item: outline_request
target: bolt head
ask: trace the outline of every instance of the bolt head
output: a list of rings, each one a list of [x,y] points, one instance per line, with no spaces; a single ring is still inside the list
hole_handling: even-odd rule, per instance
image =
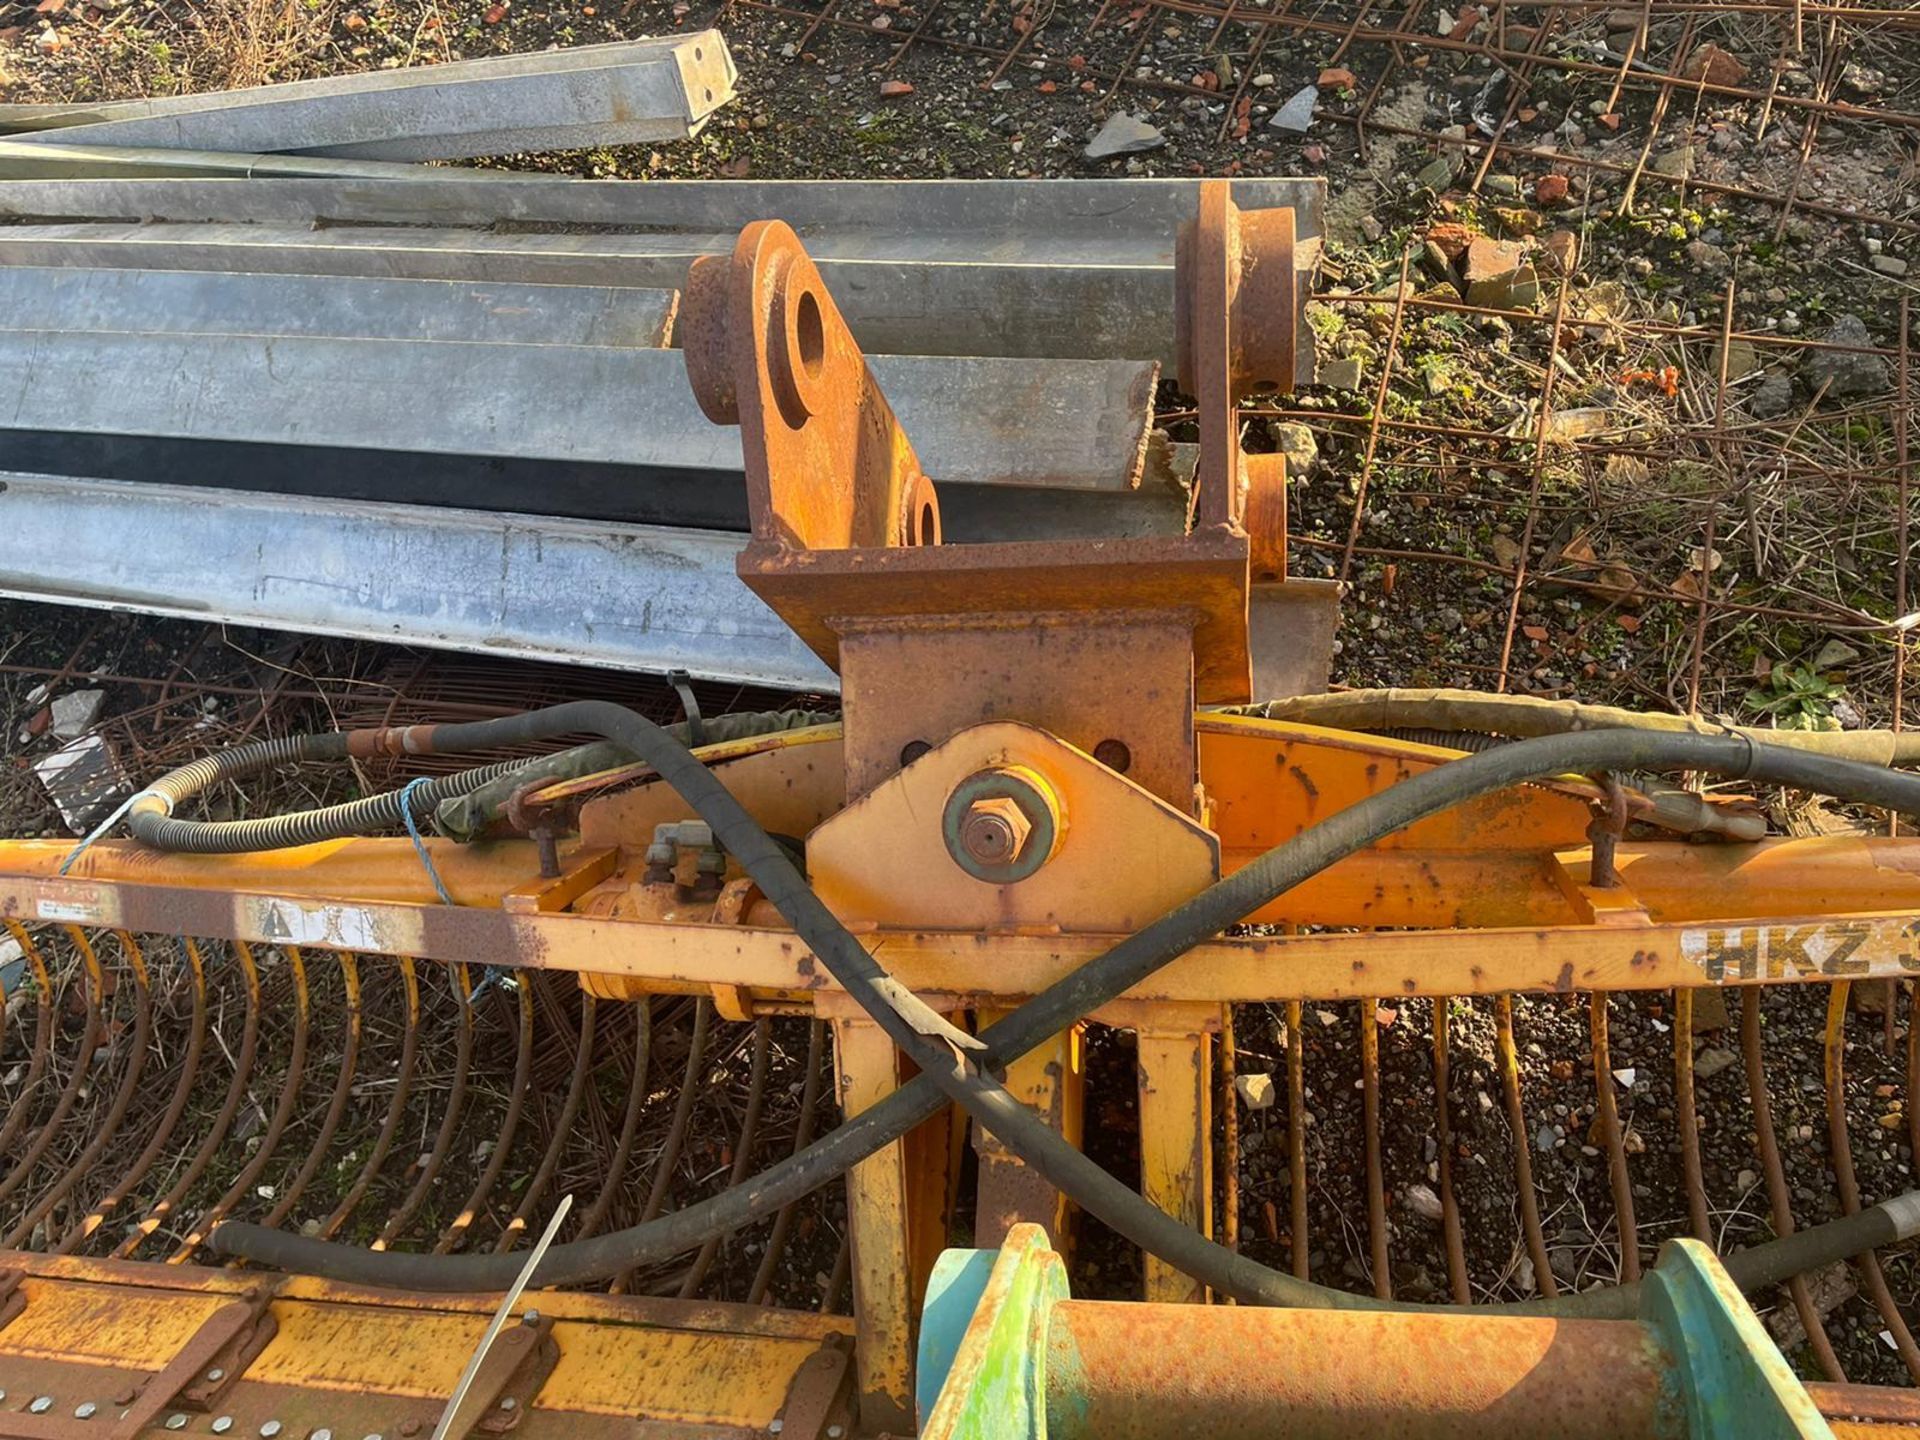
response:
[[[48,1411],[54,1403],[52,1397],[43,1395],[35,1398],[29,1405],[29,1412],[36,1414],[42,1414]]]
[[[183,1413],[176,1412],[170,1415],[165,1422],[165,1428],[169,1430],[180,1430],[185,1428],[189,1422],[189,1417]]]
[[[282,1424],[276,1419],[269,1419],[261,1424],[257,1433],[266,1440],[270,1440],[282,1432]]]
[[[960,829],[960,841],[969,856],[978,863],[985,865],[1008,865],[1018,860],[1032,829],[1032,824],[1017,801],[1008,795],[977,799],[971,802]]]
[[[211,1424],[212,1431],[217,1434],[224,1434],[232,1428],[234,1422],[232,1417],[228,1415],[222,1415],[214,1419]]]
[[[309,1440],[333,1440],[333,1433],[329,1427],[321,1427],[313,1430],[309,1436]]]
[[[206,1371],[206,1379],[210,1382],[218,1382],[224,1379],[226,1373],[223,1368],[216,1367]]]
[[[87,1401],[77,1406],[74,1412],[75,1418],[83,1420],[91,1418],[96,1412],[97,1408],[95,1402]]]

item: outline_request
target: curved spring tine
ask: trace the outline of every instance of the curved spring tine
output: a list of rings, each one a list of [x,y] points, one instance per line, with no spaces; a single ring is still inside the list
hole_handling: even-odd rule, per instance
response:
[[[1860,1196],[1851,1154],[1844,1090],[1844,1033],[1851,983],[1841,979],[1831,984],[1825,1035],[1825,1078],[1831,1161],[1845,1215],[1856,1214],[1860,1208]],[[1887,1284],[1876,1253],[1870,1250],[1854,1258],[1856,1265],[1906,1367],[1916,1380],[1920,1380],[1920,1351]]]
[[[96,954],[84,931],[69,925],[66,930],[83,957],[86,997],[85,1030],[70,1073],[50,1115],[31,1144],[26,1147],[0,1186],[0,1200],[4,1200],[22,1186],[37,1164],[54,1142],[61,1127],[76,1103],[93,1061],[103,1024],[104,976]]]
[[[742,1182],[750,1166],[756,1133],[764,1099],[770,1053],[771,1020],[760,1016],[755,1023],[748,1097],[739,1129],[733,1161],[727,1181],[728,1189]],[[679,1297],[688,1300],[694,1296],[716,1256],[723,1237],[714,1235],[702,1245],[680,1286]]]
[[[819,1095],[823,1087],[823,1069],[821,1060],[826,1030],[825,1022],[817,1019],[810,1022],[805,1076],[792,1153],[799,1154],[812,1140]],[[776,1214],[761,1261],[745,1303],[757,1305],[765,1303],[779,1259],[783,1254],[796,1203],[788,1203]]]
[[[266,1168],[297,1107],[303,1077],[310,1030],[310,995],[307,986],[303,954],[297,947],[284,948],[295,990],[295,1028],[290,1048],[287,1071],[276,1107],[258,1147],[224,1194],[209,1208],[166,1261],[170,1264],[183,1264],[191,1258],[214,1228],[253,1187]]]
[[[1742,993],[1741,1045],[1760,1158],[1768,1192],[1771,1222],[1775,1235],[1784,1238],[1795,1230],[1786,1176],[1776,1140],[1760,1038],[1760,987],[1748,986]],[[1794,1276],[1788,1283],[1789,1293],[1806,1336],[1824,1373],[1834,1382],[1845,1383],[1846,1375],[1829,1339],[1804,1276]]]
[[[1221,1242],[1229,1250],[1238,1252],[1241,1202],[1239,1179],[1241,1156],[1240,1118],[1236,1087],[1237,1047],[1232,1004],[1222,1004],[1220,1014],[1218,1097],[1216,1103],[1222,1122],[1222,1164]],[[1236,1303],[1231,1296],[1224,1303]]]
[[[1364,996],[1360,1001],[1363,1120],[1370,1257],[1375,1295],[1381,1299],[1391,1299],[1393,1293],[1389,1239],[1386,1218],[1380,1127],[1381,1082],[1379,1060],[1378,1000]]]
[[[510,1222],[504,1227],[495,1247],[496,1252],[504,1252],[517,1241],[549,1185],[572,1135],[592,1068],[596,1007],[595,997],[584,991],[580,991],[580,1027],[569,1084],[547,1148]]]
[[[55,1001],[50,976],[43,957],[28,931],[19,922],[8,920],[6,926],[27,959],[33,972],[37,995],[34,1043],[19,1093],[0,1122],[0,1155],[5,1153],[32,1114],[30,1099],[40,1083],[53,1048],[53,1024]]]
[[[648,1092],[651,1040],[651,999],[644,996],[634,1002],[636,1031],[634,1058],[631,1070],[627,1102],[621,1127],[600,1193],[580,1223],[575,1238],[586,1238],[596,1233],[622,1188]]]
[[[1641,1270],[1631,1180],[1613,1089],[1608,1036],[1608,993],[1594,990],[1590,997],[1592,1047],[1596,1084],[1596,1111],[1609,1159],[1609,1177],[1618,1226],[1622,1281],[1638,1280]]]
[[[199,1180],[228,1135],[251,1080],[257,1051],[262,1005],[262,991],[257,967],[249,945],[235,941],[234,950],[242,971],[246,997],[246,1008],[240,1049],[221,1109],[191,1160],[163,1197],[150,1208],[141,1220],[112,1252],[113,1259],[127,1259],[171,1214]]]
[[[370,1155],[352,1185],[320,1227],[319,1238],[330,1238],[348,1218],[364,1197],[388,1155],[404,1115],[418,1053],[420,1001],[415,963],[411,957],[401,956],[398,961],[402,977],[404,1000],[402,1048],[393,1089],[383,1121]]]
[[[1452,1132],[1450,1098],[1449,1013],[1450,997],[1436,997],[1433,1002],[1432,1016],[1434,1077],[1437,1100],[1436,1137],[1439,1195],[1442,1208],[1442,1224],[1451,1292],[1454,1302],[1462,1305],[1471,1303],[1470,1279],[1466,1260],[1460,1215],[1452,1179]]]
[[[1691,1231],[1695,1238],[1715,1249],[1702,1167],[1696,1103],[1693,1046],[1693,992],[1682,986],[1673,991],[1673,1034],[1675,1077],[1675,1104]]]
[[[122,931],[115,932],[135,981],[135,1018],[130,1050],[119,1088],[90,1140],[77,1157],[63,1166],[53,1185],[32,1204],[0,1242],[0,1247],[16,1248],[49,1213],[91,1173],[94,1164],[116,1136],[133,1101],[149,1057],[152,1034],[152,993],[144,955],[133,935]]]
[[[1290,1180],[1290,1255],[1293,1274],[1300,1279],[1309,1278],[1308,1207],[1305,1143],[1304,1070],[1304,1038],[1302,1030],[1302,1002],[1293,1000],[1286,1003],[1286,1022],[1288,1037],[1287,1077],[1288,1081],[1288,1133]]]
[[[837,1314],[839,1298],[846,1288],[850,1273],[850,1229],[842,1229],[834,1263],[822,1292],[818,1308],[820,1314]]]
[[[486,1165],[461,1211],[446,1228],[434,1246],[434,1254],[448,1254],[459,1244],[480,1214],[509,1157],[531,1081],[534,1019],[532,986],[524,981],[514,987],[517,1000],[518,1035],[515,1073],[508,1105]]]
[[[678,1164],[698,1090],[698,1078],[704,1063],[712,1004],[705,995],[695,1001],[688,1056],[668,1133],[656,1160],[653,1182],[640,1216],[641,1223],[655,1218],[661,1211],[669,1194],[674,1171]],[[609,1288],[611,1293],[627,1293],[635,1276],[629,1271],[617,1277]]]
[[[1920,1158],[1920,982],[1909,980],[1904,986],[1908,999],[1906,1046],[1906,1110],[1911,1154]]]
[[[370,1248],[384,1250],[400,1235],[424,1201],[449,1154],[463,1108],[468,1083],[474,1040],[472,1008],[472,981],[469,965],[458,961],[453,967],[452,980],[458,1008],[455,1071],[433,1146],[412,1188],[392,1214]]]
[[[94,1233],[141,1182],[165,1150],[185,1112],[198,1072],[208,1030],[209,1001],[204,962],[194,939],[182,939],[189,966],[193,1009],[190,1036],[181,1061],[180,1075],[168,1105],[144,1150],[108,1193],[97,1202],[84,1218],[68,1229],[59,1242],[56,1253],[69,1254]]]
[[[347,1015],[347,1033],[336,1083],[318,1134],[311,1143],[307,1159],[266,1216],[259,1222],[266,1228],[276,1227],[290,1214],[323,1162],[327,1160],[333,1139],[350,1100],[362,1037],[362,1012],[360,983],[355,957],[350,952],[340,952],[338,957],[343,983]]]
[[[1525,1245],[1535,1272],[1535,1278],[1541,1297],[1552,1298],[1558,1294],[1558,1284],[1550,1266],[1544,1239],[1532,1169],[1530,1146],[1533,1141],[1527,1129],[1513,1022],[1511,994],[1502,993],[1495,1000],[1496,1040]]]

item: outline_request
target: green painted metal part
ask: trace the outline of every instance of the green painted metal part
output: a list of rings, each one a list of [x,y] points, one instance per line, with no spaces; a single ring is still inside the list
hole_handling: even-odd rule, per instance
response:
[[[1657,1266],[1642,1281],[1640,1315],[1673,1357],[1672,1377],[1685,1413],[1684,1433],[1692,1440],[1833,1440],[1831,1429],[1754,1312],[1709,1248],[1694,1239],[1676,1239],[1663,1246]]]
[[[999,1251],[951,1250],[943,1254],[932,1275],[920,1332],[917,1394],[922,1440],[1047,1440],[1048,1404],[1059,1414],[1075,1412],[1101,1377],[1047,1364],[1054,1306],[1070,1299],[1063,1263],[1039,1225],[1019,1225]],[[1674,1240],[1663,1247],[1658,1263],[1642,1282],[1640,1319],[1590,1324],[1638,1328],[1660,1358],[1657,1397],[1650,1393],[1653,1371],[1618,1378],[1652,1400],[1653,1435],[1694,1440],[1833,1440],[1834,1433],[1712,1251],[1693,1240]],[[1325,1365],[1331,1386],[1339,1387],[1336,1364],[1324,1353],[1274,1354],[1270,1363],[1310,1372]],[[1179,1306],[1141,1306],[1163,1314],[1167,1346],[1183,1344]],[[1394,1434],[1422,1435],[1417,1396],[1407,1395],[1408,1413],[1395,1417]],[[1238,1435],[1247,1415],[1221,1418]],[[1429,1362],[1446,1365],[1446,1349],[1437,1344]],[[1287,1416],[1273,1415],[1273,1433],[1285,1433]]]
[[[922,1440],[1038,1440],[1046,1434],[1046,1401],[1044,1364],[1047,1317],[1054,1303],[1069,1298],[1065,1267],[1040,1225],[1014,1225],[1000,1251],[948,1250],[935,1266],[922,1319],[917,1365]]]

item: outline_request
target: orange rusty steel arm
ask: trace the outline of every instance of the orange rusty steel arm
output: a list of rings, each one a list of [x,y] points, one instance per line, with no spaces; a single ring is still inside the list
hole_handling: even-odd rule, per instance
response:
[[[939,544],[938,496],[798,237],[783,221],[761,221],[743,229],[730,256],[700,256],[691,266],[680,326],[690,381],[704,413],[717,424],[741,428],[753,547],[775,551],[843,550]]]
[[[1181,227],[1176,244],[1175,351],[1180,385],[1197,400],[1200,449],[1196,475],[1195,525],[1245,529],[1252,543],[1252,566],[1256,580],[1284,581],[1286,571],[1285,460],[1279,455],[1242,456],[1237,402],[1257,389],[1291,392],[1295,381],[1298,319],[1294,212],[1288,208],[1243,212],[1232,201],[1229,181],[1208,181],[1201,184],[1196,218]]]

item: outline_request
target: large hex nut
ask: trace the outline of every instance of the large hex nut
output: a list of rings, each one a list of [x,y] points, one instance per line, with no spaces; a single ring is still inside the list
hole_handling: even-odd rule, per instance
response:
[[[979,771],[960,783],[949,796],[943,815],[944,837],[949,854],[966,873],[987,883],[1006,884],[1025,879],[1045,864],[1057,847],[1064,819],[1058,794],[1038,772],[1018,766]]]

